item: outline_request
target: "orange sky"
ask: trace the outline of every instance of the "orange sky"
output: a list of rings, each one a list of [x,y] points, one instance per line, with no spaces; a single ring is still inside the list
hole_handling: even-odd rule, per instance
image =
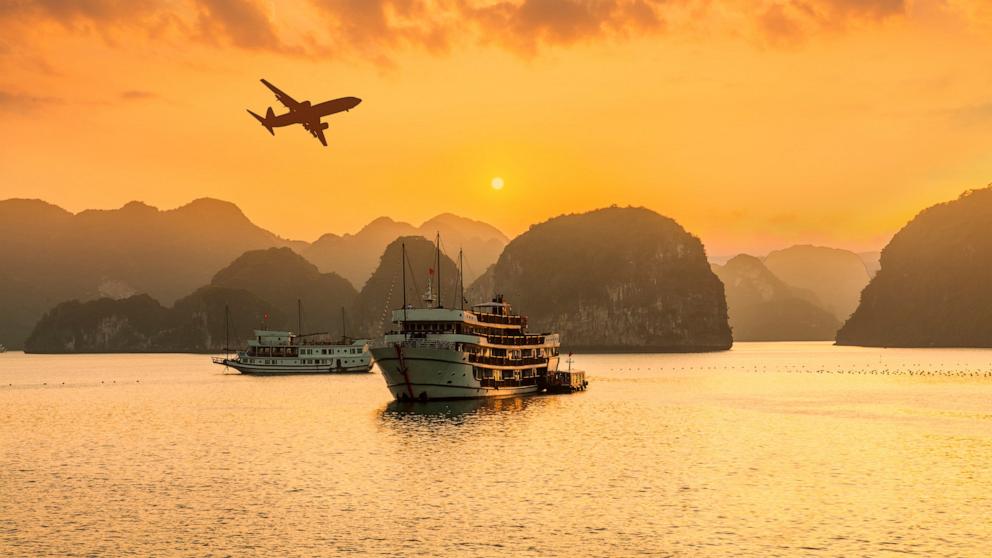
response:
[[[445,210],[489,222],[514,235],[553,215],[615,204],[643,205],[674,218],[703,239],[711,254],[757,253],[803,241],[865,250],[879,247],[920,209],[992,180],[992,6],[979,0],[479,0],[314,0],[301,2],[51,0],[0,2],[0,197],[39,197],[72,210],[119,207],[133,198],[167,209],[204,195],[234,201],[257,223],[284,236],[312,240],[324,232],[351,232],[380,214],[417,223]],[[350,113],[330,117],[327,150],[300,128],[283,128],[273,138],[243,110],[281,109],[257,79],[264,76],[300,100],[358,96],[365,102]],[[494,175],[506,179],[503,191],[489,187]]]

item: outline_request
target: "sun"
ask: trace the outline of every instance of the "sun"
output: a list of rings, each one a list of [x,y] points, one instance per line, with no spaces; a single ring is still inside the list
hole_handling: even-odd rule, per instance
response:
[[[495,190],[501,190],[504,186],[504,182],[503,178],[499,177],[494,177],[491,181],[491,187]]]

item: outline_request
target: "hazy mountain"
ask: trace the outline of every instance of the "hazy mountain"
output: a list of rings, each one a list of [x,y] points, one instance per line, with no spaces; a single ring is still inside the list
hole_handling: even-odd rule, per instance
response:
[[[352,313],[355,317],[355,329],[359,334],[371,337],[381,336],[390,327],[392,310],[402,307],[403,295],[403,277],[401,273],[402,247],[405,243],[407,253],[406,292],[406,302],[422,308],[428,277],[432,277],[433,291],[437,296],[437,274],[431,276],[429,270],[434,268],[434,245],[421,236],[409,236],[394,240],[384,251],[375,270],[357,297]],[[441,281],[441,301],[444,306],[453,307],[458,305],[459,291],[457,266],[451,259],[442,254],[440,271]]]
[[[376,220],[356,235],[327,235],[314,244],[284,239],[255,225],[232,203],[204,198],[173,210],[163,211],[136,201],[116,210],[89,210],[74,214],[42,201],[13,199],[0,202],[0,310],[0,343],[18,349],[43,313],[63,301],[129,297],[144,292],[165,305],[209,282],[215,272],[246,251],[281,246],[320,260],[319,266],[324,273],[343,266],[360,285],[371,273],[386,245],[399,236],[419,233],[419,229],[384,218]],[[420,227],[432,237],[439,229],[445,246],[456,252],[459,245],[466,247],[466,272],[471,272],[477,260],[481,270],[495,259],[507,238],[489,225],[449,215],[440,215]]]
[[[852,313],[857,306],[862,289],[867,285],[870,278],[864,262],[856,253],[841,249],[804,245],[800,245],[772,252],[763,261],[768,270],[788,285],[808,290],[815,294],[823,308],[831,312],[838,320],[843,321]]]
[[[117,210],[88,210],[75,215],[39,200],[0,200],[0,253],[3,260],[0,271],[0,342],[19,348],[43,312],[63,301],[145,293],[168,304],[177,298],[208,282],[215,271],[249,248],[298,244],[283,239],[254,225],[233,204],[209,199],[201,199],[174,210],[162,211],[134,201]]]
[[[418,234],[417,229],[408,223],[397,222],[385,217],[381,217],[364,226],[358,233],[341,235],[331,234],[324,234],[301,253],[322,271],[333,271],[348,280],[355,288],[360,289],[375,268],[386,246],[396,238]]]
[[[441,234],[442,248],[452,259],[456,259],[460,248],[464,253],[466,281],[471,282],[499,257],[508,240],[504,234],[489,224],[445,213],[424,222],[420,227],[382,217],[371,222],[354,235],[348,234],[342,235],[326,234],[301,253],[309,260],[316,264],[321,271],[332,271],[343,276],[359,289],[363,286],[375,269],[386,246],[401,236],[422,236],[432,241],[437,233]]]
[[[874,277],[880,269],[881,265],[880,261],[881,253],[880,251],[870,251],[866,252],[862,252],[858,253],[859,258],[861,258],[870,277]]]
[[[38,322],[24,348],[29,352],[194,352],[217,351],[223,348],[225,329],[225,304],[231,308],[230,344],[239,348],[256,327],[297,331],[297,299],[304,302],[304,328],[306,332],[325,331],[338,336],[341,332],[341,309],[353,306],[357,293],[346,280],[334,274],[323,274],[312,264],[288,248],[271,248],[246,252],[216,274],[210,284],[177,301],[172,308],[165,307],[149,295],[142,294],[118,300],[103,298],[88,302],[69,301],[58,305]]]
[[[956,200],[936,205],[923,211],[897,233],[882,252],[880,270],[862,294],[860,306],[837,334],[837,344],[906,347],[992,347],[992,188],[966,192]]]
[[[303,332],[328,332],[335,336],[341,334],[342,309],[351,308],[358,294],[348,281],[335,273],[320,273],[316,266],[288,248],[271,248],[246,252],[214,276],[211,286],[245,290],[281,310],[282,314],[293,317],[289,322],[276,322],[270,319],[268,327],[298,331],[297,318],[297,299],[303,303]]]
[[[563,347],[596,350],[654,350],[671,351],[720,350],[730,348],[732,341],[722,283],[710,269],[702,243],[674,221],[644,208],[608,208],[581,214],[564,215],[532,227],[507,245],[495,266],[492,280],[495,291],[503,293],[515,309],[528,316],[532,331],[561,331]]]
[[[487,301],[497,294],[495,282],[495,264],[488,267],[483,274],[470,284],[466,284],[465,295],[467,300],[477,303]]]
[[[60,304],[44,315],[25,343],[25,351],[36,353],[137,352],[219,352],[223,350],[227,333],[224,309],[226,304],[230,309],[230,343],[237,348],[251,332],[251,324],[259,323],[263,315],[268,314],[278,321],[286,320],[280,311],[245,291],[205,287],[178,301],[173,308],[166,308],[146,294],[120,299],[103,298],[87,302],[71,301]]]
[[[714,265],[714,270],[725,286],[730,323],[735,341],[781,341],[832,340],[841,324],[837,318],[814,303],[811,294],[787,285],[767,269],[760,259],[749,255],[742,254],[730,259],[724,266]]]

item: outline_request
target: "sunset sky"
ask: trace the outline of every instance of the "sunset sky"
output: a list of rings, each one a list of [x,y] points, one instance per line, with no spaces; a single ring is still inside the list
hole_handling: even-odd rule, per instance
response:
[[[166,209],[206,196],[235,201],[254,222],[285,237],[312,240],[325,232],[353,232],[380,214],[416,223],[446,211],[492,223],[512,236],[554,215],[610,205],[642,205],[674,218],[703,240],[711,254],[758,253],[800,242],[863,250],[880,248],[918,209],[992,182],[992,4],[979,0],[492,0],[128,1],[0,0],[0,197],[40,198],[72,210],[119,207],[133,198]],[[299,127],[277,129],[273,138],[244,111],[284,110],[257,80],[264,77],[301,101],[357,95],[365,102],[350,112],[330,117],[326,150]],[[505,188],[491,188],[493,177],[504,178]]]

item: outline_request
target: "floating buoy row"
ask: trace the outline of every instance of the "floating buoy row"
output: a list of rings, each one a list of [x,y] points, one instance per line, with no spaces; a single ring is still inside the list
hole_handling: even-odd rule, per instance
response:
[[[66,381],[63,381],[58,384],[53,383],[52,385],[66,385]],[[50,384],[47,382],[42,382],[41,385],[43,386],[47,386]],[[107,384],[107,381],[101,379],[100,384]],[[116,380],[112,380],[108,383],[113,384],[117,384]],[[8,387],[14,387],[14,384],[8,382]],[[21,385],[28,385],[26,386],[34,385],[38,385],[36,384],[18,384]],[[140,383],[140,380],[135,380],[135,383]],[[120,384],[124,384],[123,380]],[[81,385],[86,385],[85,383]]]
[[[929,369],[921,364],[911,364],[898,367],[861,367],[857,368],[851,367],[830,368],[807,365],[787,365],[775,367],[754,365],[710,366],[650,367],[617,367],[607,369],[612,372],[665,371],[680,372],[684,371],[735,370],[751,373],[790,373],[895,376],[938,377],[992,377],[992,368],[965,368],[963,364],[958,368],[943,368]]]

